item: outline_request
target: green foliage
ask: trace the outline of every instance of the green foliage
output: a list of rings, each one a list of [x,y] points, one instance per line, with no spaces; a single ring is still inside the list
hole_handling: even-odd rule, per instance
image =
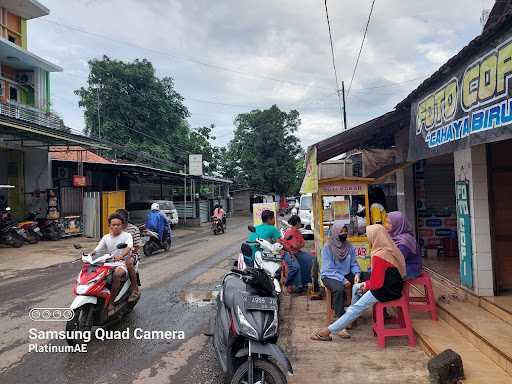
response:
[[[229,145],[228,150],[221,149],[220,154],[223,166],[221,171],[225,177],[232,179],[240,186],[249,186],[264,191],[279,193],[297,193],[297,183],[302,166],[300,160],[303,156],[303,152],[296,134],[300,122],[299,113],[295,110],[288,112],[281,111],[275,104],[271,108],[264,110],[257,110],[238,115],[235,121],[235,127],[234,137]]]
[[[206,161],[211,161],[215,151],[210,144],[212,127],[203,127],[192,131],[185,119],[190,115],[183,103],[183,98],[174,88],[174,83],[171,77],[157,78],[152,64],[145,59],[127,63],[105,57],[89,61],[90,71],[87,86],[74,91],[80,97],[79,106],[85,109],[86,134],[104,139],[114,144],[110,156],[146,163],[170,169],[182,169],[188,160],[188,153],[202,153]]]

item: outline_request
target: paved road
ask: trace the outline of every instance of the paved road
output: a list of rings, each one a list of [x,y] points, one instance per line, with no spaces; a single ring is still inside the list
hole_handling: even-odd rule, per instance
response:
[[[31,322],[27,315],[31,307],[65,307],[72,301],[71,286],[80,267],[79,263],[67,263],[23,273],[0,283],[0,315],[2,322],[2,330],[0,336],[0,382],[4,384],[11,383],[166,383],[220,383],[222,376],[213,354],[210,341],[203,333],[207,328],[212,306],[205,301],[230,265],[242,239],[246,236],[246,219],[234,218],[225,235],[194,234],[177,240],[175,246],[169,254],[160,254],[144,260],[141,264],[140,271],[143,288],[143,294],[136,308],[127,318],[109,329],[118,330],[141,328],[148,331],[173,330],[185,332],[185,340],[138,340],[134,339],[105,342],[95,340],[90,343],[86,354],[52,353],[28,353],[29,329],[35,327],[39,330],[63,330],[64,323],[51,323]],[[64,340],[50,340],[52,345],[66,345]]]

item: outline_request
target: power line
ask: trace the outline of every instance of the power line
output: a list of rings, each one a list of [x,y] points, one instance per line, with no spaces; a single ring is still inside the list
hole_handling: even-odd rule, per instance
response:
[[[325,9],[329,35],[332,63],[335,77],[336,87],[336,91],[338,96],[341,122],[342,120],[343,122],[343,117],[342,102],[340,92],[340,87],[337,72],[335,61],[335,56],[334,52],[332,34],[329,16],[327,4],[327,0],[324,0]],[[345,125],[344,129],[348,128]],[[343,105],[343,110],[345,107],[345,105]]]
[[[155,53],[167,57],[187,61],[199,65],[213,69],[237,74],[243,76],[262,79],[277,82],[290,84],[303,87],[313,87],[321,89],[329,89],[319,85],[310,84],[294,81],[281,79],[268,76],[258,75],[206,62],[189,56],[180,56],[174,53],[171,53],[147,47],[120,39],[114,39],[109,36],[85,30],[77,26],[63,23],[53,20],[45,19],[41,19],[41,21],[56,25],[98,38],[105,39],[116,43],[133,47]]]
[[[367,33],[368,29],[371,19],[375,2],[375,0],[372,0],[372,2],[370,10],[365,28],[358,55],[355,64],[351,79],[347,93],[347,97],[349,95],[356,72],[363,48]]]

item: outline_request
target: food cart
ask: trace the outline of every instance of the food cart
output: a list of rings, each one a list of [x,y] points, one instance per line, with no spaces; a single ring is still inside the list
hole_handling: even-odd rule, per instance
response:
[[[366,227],[370,222],[370,212],[368,192],[368,186],[376,180],[372,178],[350,177],[338,177],[340,178],[324,179],[318,180],[318,185],[317,192],[313,194],[313,216],[315,223],[315,248],[319,263],[322,263],[321,251],[328,237],[329,231],[335,220],[340,220],[345,222],[348,228],[349,235],[348,238],[356,250],[356,255],[362,271],[367,271],[370,265],[370,252],[368,240],[366,234]]]

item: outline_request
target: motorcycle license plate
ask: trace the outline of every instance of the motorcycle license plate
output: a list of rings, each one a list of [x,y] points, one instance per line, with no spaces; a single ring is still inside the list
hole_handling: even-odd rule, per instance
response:
[[[40,232],[40,228],[37,227],[33,229],[35,233],[36,232]]]
[[[143,242],[148,242],[150,238],[149,236],[143,236],[142,239]]]
[[[244,296],[244,306],[245,310],[257,310],[270,311],[277,310],[278,306],[277,305],[277,298],[272,297],[250,296]]]

